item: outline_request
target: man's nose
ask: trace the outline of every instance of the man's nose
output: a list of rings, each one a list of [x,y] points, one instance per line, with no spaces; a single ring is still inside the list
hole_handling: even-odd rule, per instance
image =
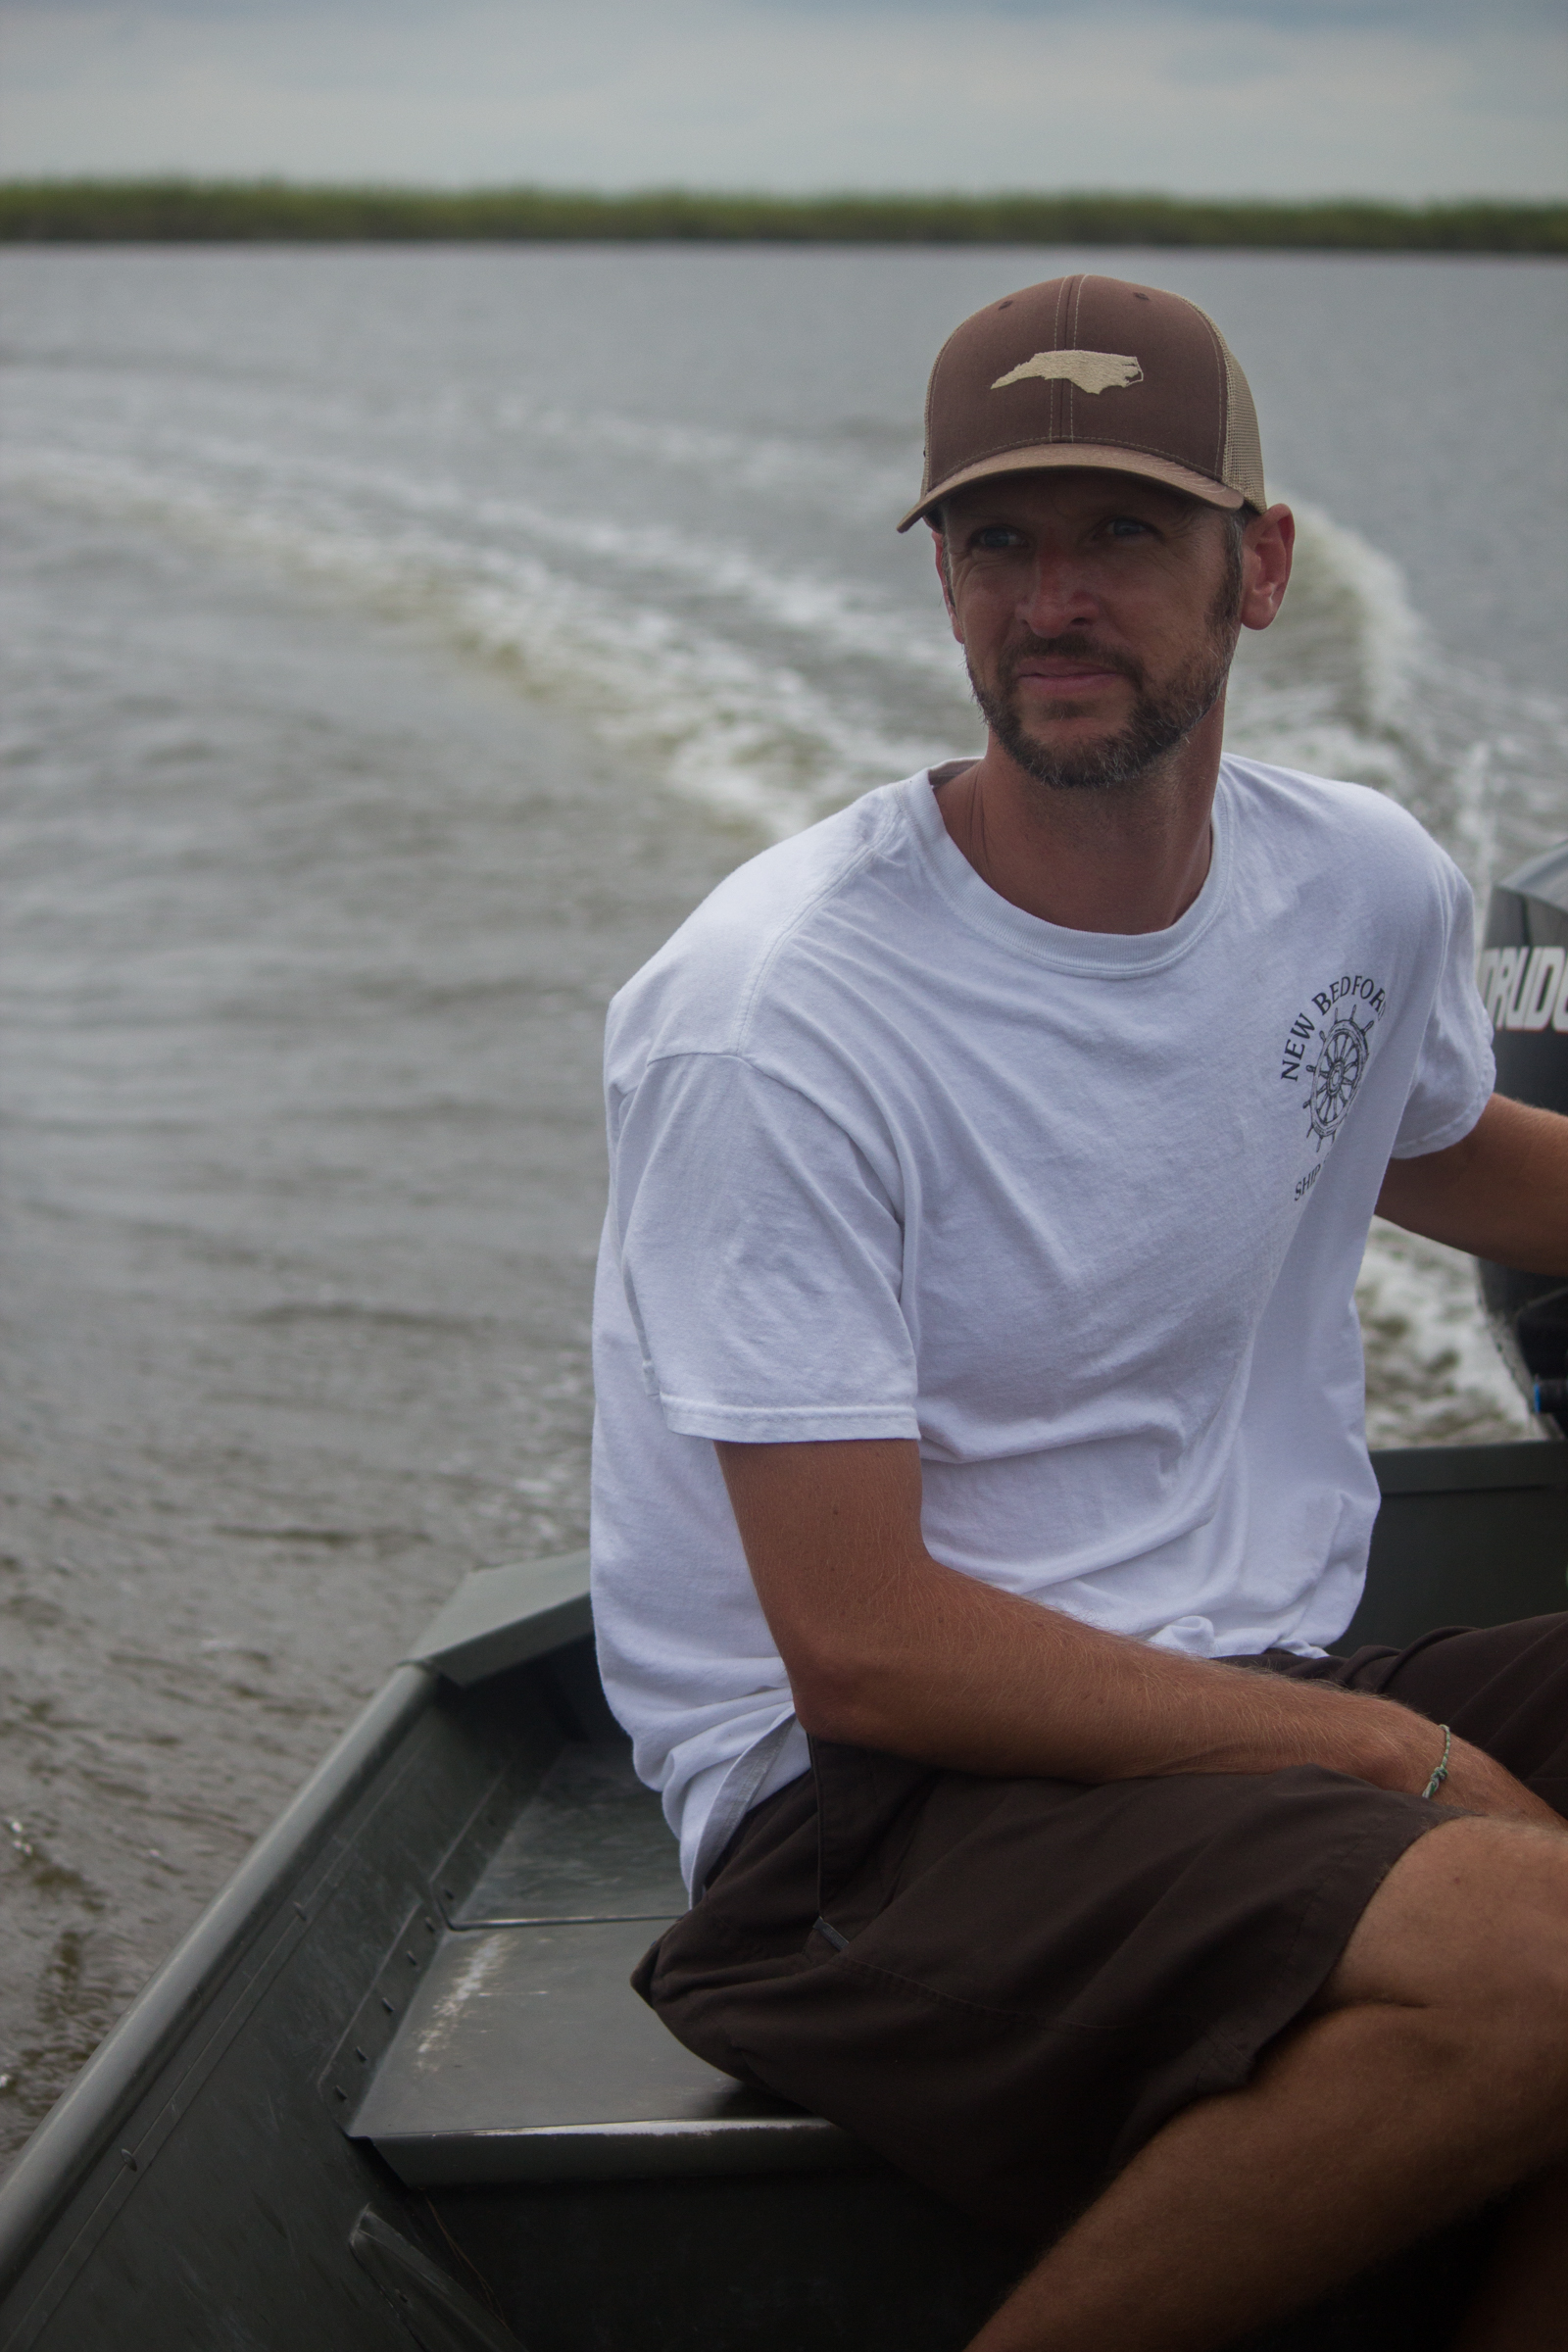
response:
[[[1070,555],[1039,551],[1019,602],[1017,615],[1036,636],[1052,637],[1091,625],[1100,618],[1099,601],[1082,564]]]

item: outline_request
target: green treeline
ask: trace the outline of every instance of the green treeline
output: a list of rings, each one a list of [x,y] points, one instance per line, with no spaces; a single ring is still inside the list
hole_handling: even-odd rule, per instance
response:
[[[1456,202],[1412,206],[1349,198],[1300,202],[1196,200],[1149,195],[829,195],[795,198],[649,189],[624,195],[576,194],[530,187],[449,192],[379,186],[304,185],[275,181],[205,181],[172,178],[0,181],[0,242],[746,240],[770,242],[973,243],[1287,248],[1547,255],[1568,253],[1568,203]]]

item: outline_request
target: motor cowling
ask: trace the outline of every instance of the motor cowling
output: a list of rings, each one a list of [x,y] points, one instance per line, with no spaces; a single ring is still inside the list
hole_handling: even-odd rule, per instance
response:
[[[1568,841],[1519,868],[1492,891],[1478,972],[1479,986],[1494,1027],[1498,1092],[1521,1102],[1568,1114]],[[1546,1420],[1550,1434],[1568,1436],[1568,1282],[1560,1275],[1540,1275],[1478,1260],[1482,1298],[1494,1334],[1531,1405]]]

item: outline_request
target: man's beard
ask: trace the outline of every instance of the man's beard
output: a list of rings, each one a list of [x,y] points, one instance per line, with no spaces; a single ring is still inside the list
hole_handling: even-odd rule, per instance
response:
[[[1233,561],[1208,615],[1208,632],[1202,648],[1157,692],[1150,692],[1144,665],[1131,656],[1105,652],[1080,631],[1072,631],[1013,648],[1003,658],[997,688],[985,687],[969,667],[973,695],[996,740],[1020,769],[1045,786],[1059,789],[1108,790],[1135,783],[1192,733],[1222,696],[1234,654],[1241,590],[1240,561]],[[1136,695],[1126,726],[1109,738],[1060,753],[1049,749],[1026,731],[1016,698],[1018,667],[1025,659],[1043,657],[1089,660],[1128,677]]]

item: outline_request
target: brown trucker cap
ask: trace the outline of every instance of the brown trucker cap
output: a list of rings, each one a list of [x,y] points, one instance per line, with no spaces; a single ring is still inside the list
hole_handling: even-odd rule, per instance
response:
[[[955,329],[936,360],[927,394],[925,470],[920,499],[897,526],[905,532],[945,495],[995,474],[1079,466],[1124,471],[1175,487],[1219,508],[1266,507],[1260,443],[1253,402],[1241,368],[1206,313],[1174,293],[1102,276],[1079,273],[1023,289],[979,311]]]

